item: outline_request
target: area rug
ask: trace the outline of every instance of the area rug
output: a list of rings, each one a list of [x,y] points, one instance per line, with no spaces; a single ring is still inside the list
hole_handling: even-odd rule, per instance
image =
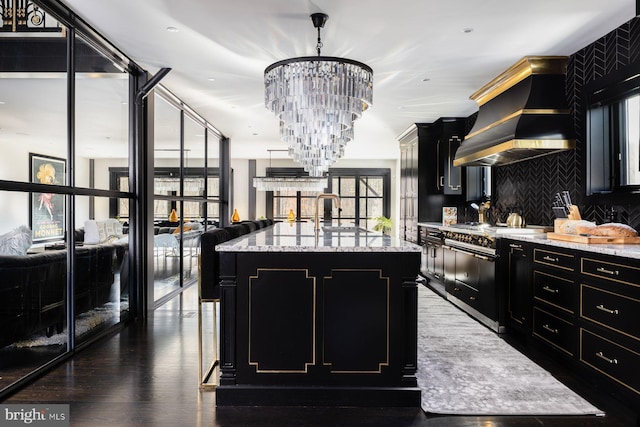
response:
[[[125,310],[129,307],[127,302],[119,303],[107,303],[100,307],[95,308],[79,315],[76,318],[76,336],[80,337],[92,330],[105,324],[111,324],[118,321],[120,314],[120,310]],[[48,337],[43,334],[37,334],[32,336],[27,339],[16,342],[10,345],[15,348],[27,348],[58,345],[63,345],[67,343],[67,330],[65,327],[62,332]]]
[[[603,412],[576,394],[546,371],[507,343],[496,334],[441,297],[424,286],[420,286],[418,304],[418,384],[422,392],[422,408],[426,413],[472,415],[603,415]]]

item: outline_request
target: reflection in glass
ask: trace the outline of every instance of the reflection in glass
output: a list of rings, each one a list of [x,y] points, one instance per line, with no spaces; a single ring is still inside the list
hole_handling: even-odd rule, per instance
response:
[[[76,244],[74,248],[74,292],[76,341],[81,342],[86,340],[123,319],[129,309],[129,281],[128,244],[129,230],[117,219],[109,217],[109,198],[77,196],[76,201]],[[95,211],[95,219],[89,216],[90,211]]]
[[[67,350],[66,314],[67,251],[64,247],[64,241],[33,243],[31,237],[31,231],[28,226],[30,201],[28,193],[0,191],[0,210],[3,220],[0,230],[0,311],[0,370],[2,382],[6,387]],[[13,239],[14,245],[8,245],[5,239]]]
[[[112,62],[104,57],[77,35],[76,40],[75,106],[76,115],[75,124],[76,145],[75,180],[76,186],[104,189],[110,188],[108,167],[127,167],[129,154],[129,107],[128,103],[129,91],[129,75],[114,66]]]
[[[622,162],[621,186],[640,185],[640,95],[635,95],[626,99],[625,107],[626,111],[626,138],[623,139],[621,150],[622,154],[622,158],[627,160]]]
[[[48,363],[68,350],[66,320],[67,255],[64,232],[59,233],[58,221],[68,218],[63,208],[66,197],[59,193],[45,192],[29,186],[45,184],[68,185],[65,173],[57,167],[67,162],[67,73],[64,65],[67,61],[65,30],[50,16],[41,13],[35,16],[32,2],[3,2],[11,24],[11,3],[16,11],[26,12],[16,27],[16,32],[0,39],[4,70],[0,77],[0,144],[2,151],[0,158],[0,180],[23,184],[21,191],[0,191],[0,336],[0,389],[5,389]],[[59,161],[47,167],[48,161],[32,164],[35,154],[38,159],[53,158]],[[38,241],[33,243],[33,223],[42,225],[37,234]],[[39,19],[39,25],[35,25],[31,17]],[[53,30],[46,33],[41,30]]]

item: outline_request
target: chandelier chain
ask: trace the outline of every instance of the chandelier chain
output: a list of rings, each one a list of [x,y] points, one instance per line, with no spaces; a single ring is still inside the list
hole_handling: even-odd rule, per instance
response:
[[[319,56],[321,56],[321,49],[323,46],[323,44],[321,40],[321,34],[320,36],[321,30],[321,29],[319,26],[317,29],[318,35],[316,48],[318,57]]]

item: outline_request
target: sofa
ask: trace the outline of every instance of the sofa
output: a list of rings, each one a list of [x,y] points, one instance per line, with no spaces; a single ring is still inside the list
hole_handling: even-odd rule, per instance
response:
[[[216,228],[208,229],[200,236],[199,281],[199,294],[201,299],[210,301],[219,299],[220,292],[219,281],[219,257],[215,250],[216,245],[250,233],[260,229],[274,224],[274,220],[270,219],[250,221],[244,221],[221,228]]]
[[[0,255],[0,325],[0,348],[40,332],[46,332],[49,336],[54,330],[61,332],[65,317],[65,306],[67,271],[67,249],[57,249],[19,255]],[[75,285],[75,309],[77,315],[103,305],[109,302],[116,272],[120,272],[127,254],[128,246],[126,242],[111,243],[77,246],[74,269]]]

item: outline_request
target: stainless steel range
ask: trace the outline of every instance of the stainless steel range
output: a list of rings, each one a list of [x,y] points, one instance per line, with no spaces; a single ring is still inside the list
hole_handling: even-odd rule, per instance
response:
[[[502,333],[504,328],[500,321],[499,310],[499,295],[496,285],[497,263],[496,235],[492,227],[472,225],[456,225],[442,229],[444,241],[443,247],[444,253],[444,284],[447,291],[447,299],[493,330]]]
[[[460,226],[455,228],[460,228],[465,231],[453,231],[447,230],[443,231],[444,243],[449,246],[488,256],[496,256],[496,240],[495,233],[488,229],[486,230],[474,228],[464,228]]]
[[[443,246],[444,284],[446,291],[447,299],[496,332],[502,333],[505,329],[504,290],[496,280],[499,262],[497,251],[497,240],[502,236],[517,234],[525,234],[542,233],[549,230],[545,227],[513,228],[473,224],[458,224],[440,228],[443,235]]]

